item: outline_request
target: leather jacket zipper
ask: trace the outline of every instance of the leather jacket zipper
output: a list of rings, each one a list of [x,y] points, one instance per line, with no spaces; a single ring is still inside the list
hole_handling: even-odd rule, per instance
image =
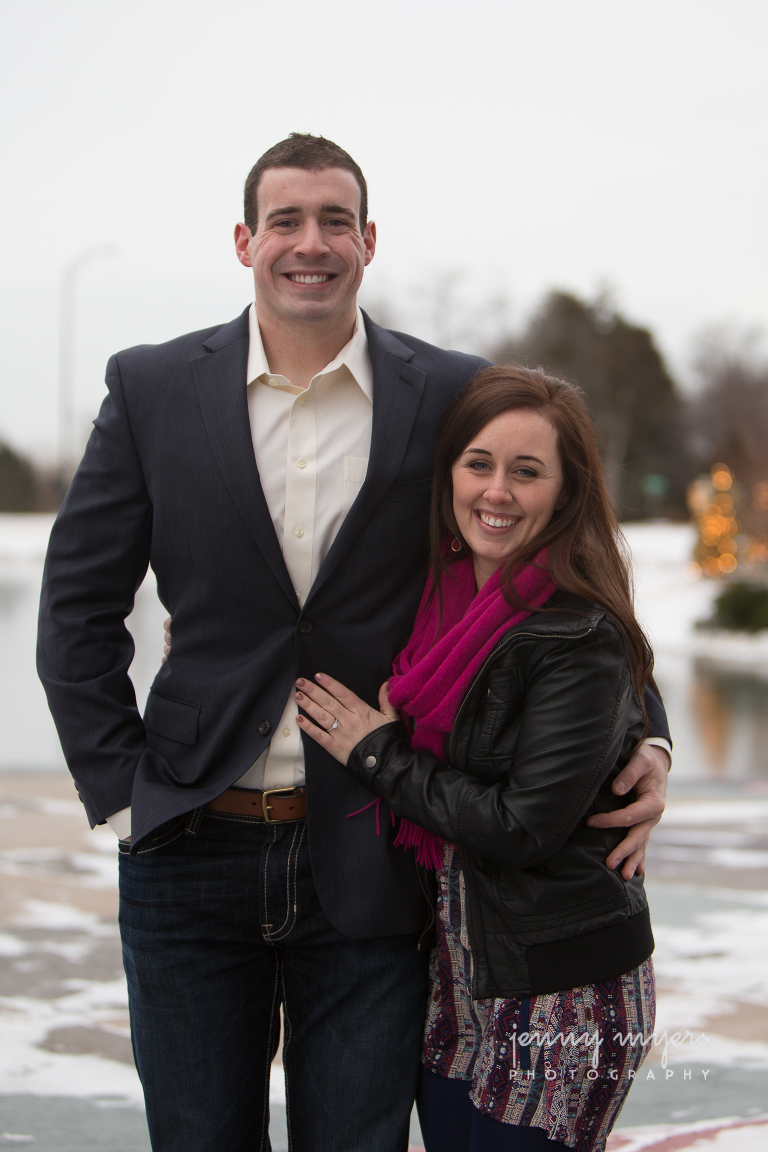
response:
[[[453,764],[459,722],[466,705],[476,685],[490,664],[503,652],[517,640],[523,638],[548,639],[582,639],[595,629],[596,624],[591,624],[585,631],[576,634],[572,633],[566,634],[548,633],[550,634],[518,632],[511,636],[490,653],[473,678],[458,709],[451,732],[448,745],[448,763]]]

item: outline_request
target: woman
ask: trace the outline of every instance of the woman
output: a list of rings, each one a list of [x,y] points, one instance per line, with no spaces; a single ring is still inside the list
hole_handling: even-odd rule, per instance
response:
[[[536,371],[496,366],[480,372],[445,415],[436,456],[431,529],[431,574],[410,640],[381,694],[378,712],[325,674],[296,684],[302,729],[343,763],[402,819],[396,843],[416,848],[418,861],[438,868],[438,917],[418,1105],[427,1152],[490,1152],[495,1149],[603,1149],[652,1033],[654,1016],[653,942],[641,875],[627,881],[603,862],[622,834],[586,826],[587,817],[626,803],[613,795],[610,785],[644,735],[643,691],[651,676],[652,654],[632,611],[629,579],[584,400],[576,387]]]

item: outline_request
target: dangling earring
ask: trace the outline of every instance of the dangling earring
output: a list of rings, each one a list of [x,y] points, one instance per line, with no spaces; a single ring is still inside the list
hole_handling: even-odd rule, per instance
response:
[[[458,538],[454,538],[451,545],[451,549],[453,552],[457,552],[461,551],[462,547],[462,543]]]

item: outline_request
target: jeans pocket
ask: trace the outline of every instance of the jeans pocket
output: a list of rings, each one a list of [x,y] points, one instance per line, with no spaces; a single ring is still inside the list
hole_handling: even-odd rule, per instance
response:
[[[195,810],[191,813],[186,813],[173,818],[156,828],[153,835],[141,841],[140,845],[136,850],[136,855],[153,854],[171,844],[184,834],[198,810]]]

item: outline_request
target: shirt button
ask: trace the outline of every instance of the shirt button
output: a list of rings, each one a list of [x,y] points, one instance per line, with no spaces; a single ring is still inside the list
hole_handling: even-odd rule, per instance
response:
[[[365,767],[370,768],[376,767],[377,759],[374,755],[370,755],[365,758],[364,763]]]
[[[277,386],[277,380],[272,377],[268,377],[268,382],[270,386],[275,387]]]
[[[302,459],[301,458],[298,462],[298,467],[303,470],[306,466],[306,460]]]
[[[301,526],[297,526],[294,530],[294,534],[297,538],[301,538],[304,534],[304,530]]]
[[[307,403],[307,397],[303,395],[300,399],[300,404],[304,407]]]
[[[263,720],[259,725],[259,732],[264,736],[268,735],[271,730],[271,723],[267,720]]]
[[[303,620],[299,626],[299,632],[302,634],[307,634],[311,632],[313,627],[312,623],[308,620]]]
[[[282,735],[287,738],[291,735],[291,731],[289,727],[284,727],[282,730]]]

